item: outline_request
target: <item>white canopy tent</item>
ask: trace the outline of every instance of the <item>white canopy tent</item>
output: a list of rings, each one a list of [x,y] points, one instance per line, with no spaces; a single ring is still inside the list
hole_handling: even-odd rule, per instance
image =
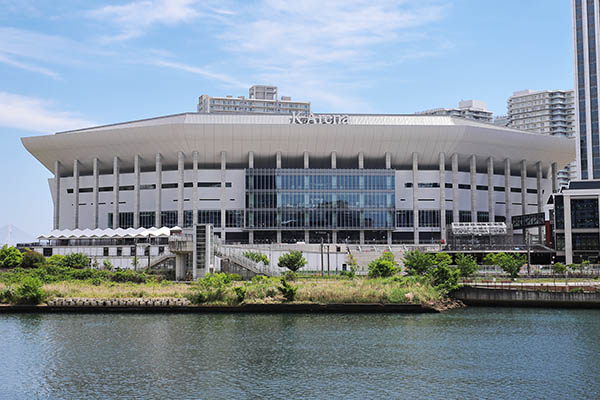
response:
[[[115,239],[146,238],[151,237],[162,237],[166,238],[170,236],[171,229],[167,227],[156,228],[155,226],[151,228],[130,228],[124,229],[120,228],[116,229],[86,229],[82,230],[78,229],[72,230],[68,229],[60,230],[54,230],[44,235],[38,237],[39,240],[78,239],[96,239],[100,238]]]

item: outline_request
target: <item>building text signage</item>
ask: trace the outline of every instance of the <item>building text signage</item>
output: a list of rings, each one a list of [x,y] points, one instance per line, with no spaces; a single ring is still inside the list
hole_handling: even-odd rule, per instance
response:
[[[299,124],[303,125],[308,124],[348,124],[349,115],[329,114],[324,114],[302,113],[293,112],[290,118],[290,124]]]

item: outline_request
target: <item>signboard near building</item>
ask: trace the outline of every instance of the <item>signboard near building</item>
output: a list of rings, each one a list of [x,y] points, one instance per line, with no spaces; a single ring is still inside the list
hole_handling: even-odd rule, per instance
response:
[[[544,212],[539,212],[541,213],[536,213],[528,214],[513,216],[512,221],[513,229],[521,229],[533,227],[544,226],[545,224],[545,217]]]

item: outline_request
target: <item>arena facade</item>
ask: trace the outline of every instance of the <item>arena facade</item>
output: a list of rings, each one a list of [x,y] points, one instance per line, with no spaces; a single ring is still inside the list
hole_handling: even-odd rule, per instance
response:
[[[425,243],[446,240],[446,226],[452,222],[510,222],[510,216],[541,211],[550,194],[558,190],[556,173],[575,157],[575,143],[570,139],[531,133],[455,117],[419,115],[296,114],[289,115],[185,113],[39,136],[22,138],[23,145],[55,176],[49,182],[54,208],[54,229],[89,229],[191,226],[195,223],[213,224],[217,234],[227,242],[252,243],[279,242],[390,243]]]

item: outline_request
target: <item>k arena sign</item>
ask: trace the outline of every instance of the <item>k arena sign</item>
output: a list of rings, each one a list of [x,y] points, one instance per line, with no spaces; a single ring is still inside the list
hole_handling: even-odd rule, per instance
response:
[[[336,124],[334,125],[343,124],[348,124],[348,115],[326,114],[300,113],[293,112],[290,118],[290,124]]]

